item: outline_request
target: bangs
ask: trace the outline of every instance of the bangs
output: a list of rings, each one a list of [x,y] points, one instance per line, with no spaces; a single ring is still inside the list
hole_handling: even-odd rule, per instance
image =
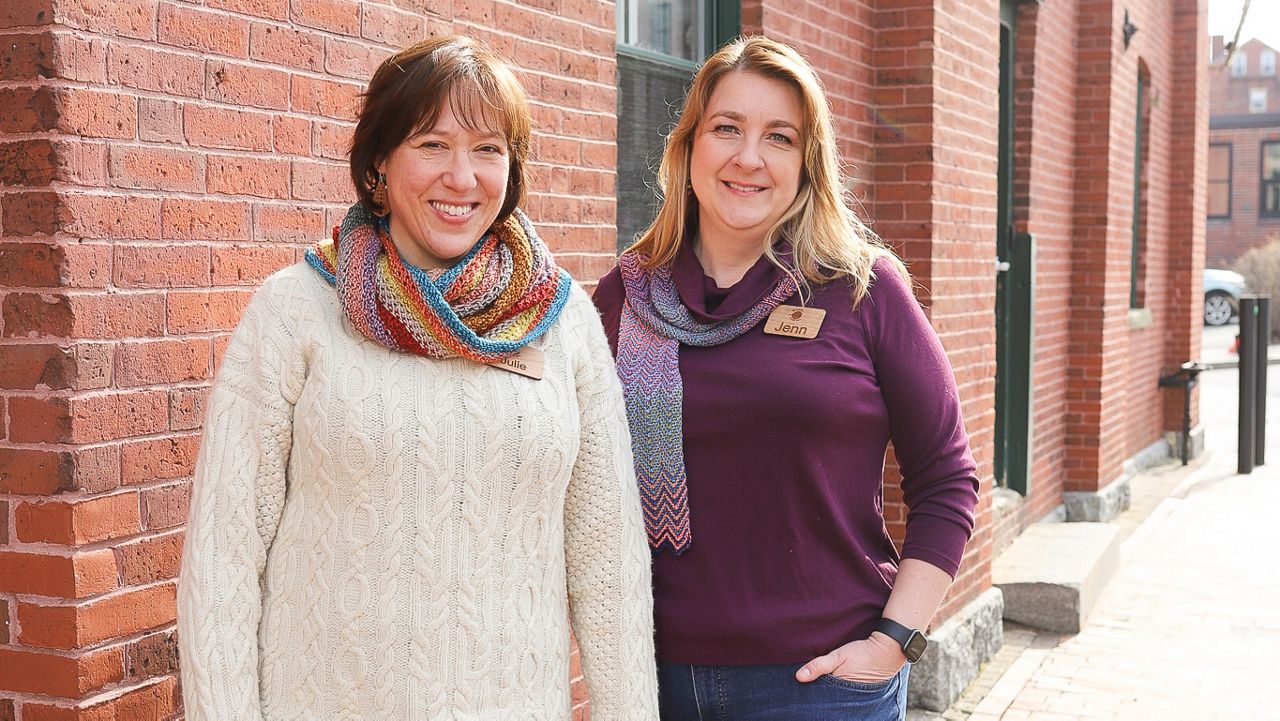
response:
[[[479,134],[491,134],[502,137],[512,146],[520,140],[513,136],[513,119],[516,113],[517,102],[507,96],[500,84],[495,82],[486,82],[490,78],[476,77],[468,73],[459,73],[441,84],[440,91],[447,99],[448,107],[460,125],[469,131]],[[420,120],[408,135],[416,135],[430,131],[435,125],[445,105],[436,101],[432,94],[424,94]]]
[[[510,140],[512,123],[507,100],[495,82],[489,87],[483,87],[489,83],[470,82],[460,78],[448,89],[449,105],[456,118],[467,130],[481,134],[488,133],[499,135]]]

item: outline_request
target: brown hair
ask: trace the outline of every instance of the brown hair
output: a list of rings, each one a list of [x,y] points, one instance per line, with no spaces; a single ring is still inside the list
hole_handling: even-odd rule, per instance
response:
[[[510,167],[504,203],[494,223],[502,223],[523,200],[526,184],[525,170],[531,135],[531,120],[527,97],[508,65],[483,43],[470,37],[455,35],[425,40],[403,49],[380,63],[363,95],[364,101],[351,141],[349,155],[351,177],[360,202],[370,209],[379,209],[371,197],[379,166],[401,143],[417,133],[432,128],[447,102],[459,122],[470,130],[501,130],[509,147]]]
[[[852,281],[854,306],[865,296],[873,278],[872,267],[879,258],[886,258],[897,272],[908,279],[906,267],[850,209],[828,103],[815,71],[791,46],[759,35],[734,39],[708,58],[696,74],[678,123],[668,136],[657,179],[663,202],[655,220],[627,251],[645,254],[648,268],[671,263],[698,220],[698,198],[685,190],[689,186],[692,143],[718,81],[731,72],[744,72],[783,82],[798,91],[803,111],[803,163],[797,196],[778,222],[767,232],[763,252],[777,266],[795,277],[803,292],[809,283],[821,284],[841,276]],[[780,237],[788,238],[794,251],[794,267],[786,267],[773,252],[773,242]]]

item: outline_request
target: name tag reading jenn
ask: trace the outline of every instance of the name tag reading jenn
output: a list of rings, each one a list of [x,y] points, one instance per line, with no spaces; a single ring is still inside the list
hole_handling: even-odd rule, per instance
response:
[[[826,315],[826,310],[817,308],[804,308],[795,306],[783,305],[776,308],[769,316],[764,327],[764,333],[806,339],[812,339],[817,335]]]
[[[544,373],[544,361],[545,355],[543,350],[529,346],[525,346],[514,355],[504,360],[492,362],[487,365],[521,375],[536,380],[541,380]]]

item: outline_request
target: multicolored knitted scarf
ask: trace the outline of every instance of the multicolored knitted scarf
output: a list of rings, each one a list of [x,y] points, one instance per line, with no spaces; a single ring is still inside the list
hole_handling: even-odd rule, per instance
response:
[[[734,318],[707,324],[697,320],[679,298],[669,264],[648,270],[642,267],[645,259],[637,253],[624,253],[619,262],[625,293],[619,328],[617,364],[624,393],[649,544],[656,554],[667,548],[680,555],[690,548],[691,540],[682,429],[683,385],[678,362],[679,344],[704,347],[722,344],[747,332],[796,291],[795,281],[786,274],[761,301]]]
[[[566,272],[556,266],[551,254],[520,209],[480,239],[459,263],[434,280],[424,271],[404,263],[391,240],[387,223],[359,204],[352,206],[330,242],[321,242],[305,253],[306,261],[335,288],[346,316],[363,335],[390,349],[436,358],[462,357],[485,364],[508,358],[552,327],[568,299],[572,281]]]

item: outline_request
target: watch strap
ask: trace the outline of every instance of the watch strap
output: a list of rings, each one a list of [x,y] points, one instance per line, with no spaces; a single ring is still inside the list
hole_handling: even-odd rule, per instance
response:
[[[908,661],[914,663],[921,657],[927,644],[927,640],[922,632],[908,627],[891,619],[882,617],[877,621],[875,629],[889,637],[899,644]]]

